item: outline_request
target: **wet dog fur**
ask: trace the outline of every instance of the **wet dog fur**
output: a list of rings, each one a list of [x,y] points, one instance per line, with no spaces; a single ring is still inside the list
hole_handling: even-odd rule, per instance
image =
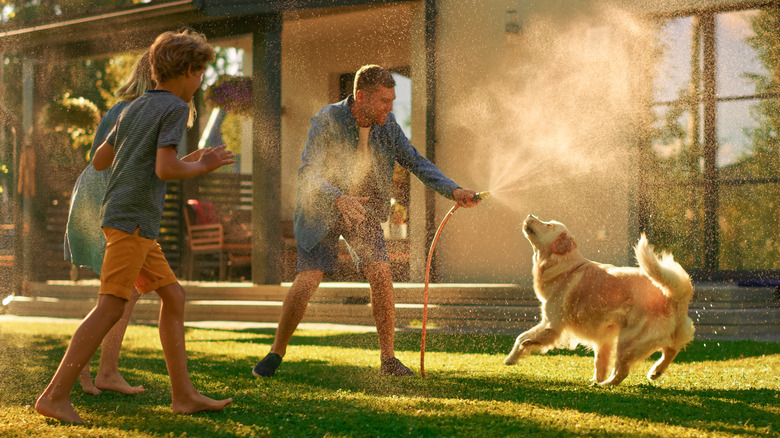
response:
[[[541,302],[542,322],[518,336],[511,351],[504,361],[506,365],[515,364],[519,358],[533,352],[545,352],[552,348],[583,344],[594,350],[595,373],[592,381],[600,385],[618,385],[627,377],[633,364],[660,350],[663,356],[652,366],[647,376],[651,381],[659,378],[683,347],[693,339],[694,327],[688,315],[688,306],[694,292],[689,276],[670,254],[663,254],[659,259],[643,233],[635,249],[639,267],[619,267],[593,262],[582,256],[573,237],[562,223],[554,221],[543,222],[533,216],[527,216],[522,230],[534,249],[533,268],[534,291]]]

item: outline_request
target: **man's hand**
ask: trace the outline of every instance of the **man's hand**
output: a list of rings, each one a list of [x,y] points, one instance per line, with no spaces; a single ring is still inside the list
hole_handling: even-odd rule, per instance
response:
[[[227,145],[223,145],[213,148],[204,149],[197,161],[204,165],[206,169],[206,173],[210,172],[222,166],[232,164],[236,162],[234,153],[226,149]]]
[[[455,188],[452,193],[454,199],[460,207],[470,208],[475,206],[479,204],[480,200],[479,199],[475,199],[476,191],[468,189]]]
[[[345,221],[348,226],[356,225],[362,222],[365,218],[366,210],[362,203],[366,202],[370,197],[358,197],[346,195],[341,195],[336,199],[335,204],[337,208],[341,213]]]

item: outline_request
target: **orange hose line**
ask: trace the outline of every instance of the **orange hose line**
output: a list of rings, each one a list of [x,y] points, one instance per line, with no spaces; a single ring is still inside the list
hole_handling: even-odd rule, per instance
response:
[[[424,358],[426,341],[427,316],[428,310],[429,288],[430,272],[432,257],[437,240],[444,226],[452,214],[460,206],[456,203],[449,211],[442,221],[437,230],[432,241],[427,260],[424,289],[423,312],[421,342],[421,353],[420,364],[421,376],[425,378]]]

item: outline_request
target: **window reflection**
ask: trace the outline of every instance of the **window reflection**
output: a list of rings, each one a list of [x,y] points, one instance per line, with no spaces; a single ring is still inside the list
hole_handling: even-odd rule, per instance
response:
[[[643,204],[647,213],[639,220],[655,243],[675,254],[687,269],[700,270],[704,278],[734,271],[737,276],[755,276],[757,271],[780,271],[780,239],[777,228],[780,217],[780,152],[778,148],[778,130],[780,126],[780,40],[777,35],[780,12],[775,7],[718,13],[707,12],[662,20],[658,26],[655,51],[657,59],[653,85],[653,124],[643,173],[647,186]],[[706,35],[714,35],[714,42],[705,46]]]
[[[653,186],[649,194],[649,201],[653,214],[649,217],[648,230],[651,239],[657,247],[673,252],[675,260],[682,264],[686,269],[703,269],[703,247],[704,195],[701,187],[695,184],[676,186]]]
[[[655,77],[653,97],[656,102],[670,102],[678,99],[681,92],[688,90],[691,78],[691,44],[693,20],[691,16],[666,20],[660,24],[657,36],[657,48],[659,52],[658,66]]]
[[[758,103],[757,99],[733,101],[719,103],[717,108],[717,126],[718,138],[717,165],[721,170],[721,178],[728,178],[733,175],[747,176],[753,173],[741,168],[746,167],[753,155],[753,135],[758,125],[754,111]]]
[[[780,270],[780,238],[777,231],[780,207],[780,184],[744,184],[735,186],[722,186],[720,194],[720,213],[718,219],[720,241],[719,270]]]
[[[757,53],[750,43],[756,36],[751,24],[759,15],[759,10],[751,10],[717,14],[715,23],[716,47],[717,97],[727,97],[751,95],[756,93],[755,76],[767,77],[768,71],[759,58]]]
[[[698,176],[702,172],[701,151],[701,132],[699,128],[699,135],[692,139],[691,132],[695,129],[690,111],[678,105],[667,105],[653,108],[655,116],[654,135],[652,141],[652,146],[655,160],[653,164],[655,168],[652,176],[658,180],[664,180],[669,178],[682,179]],[[696,107],[701,110],[700,106]]]

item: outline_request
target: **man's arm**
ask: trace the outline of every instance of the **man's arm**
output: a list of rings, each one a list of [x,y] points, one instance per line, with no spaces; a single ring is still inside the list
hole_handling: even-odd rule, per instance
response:
[[[230,151],[226,150],[226,146],[220,146],[216,148],[202,152],[198,160],[190,162],[184,161],[179,159],[175,147],[171,145],[157,149],[155,169],[155,173],[161,180],[165,181],[190,178],[201,174],[208,173],[222,166],[235,163],[235,155]]]
[[[479,204],[480,200],[475,196],[477,192],[470,189],[464,189],[459,186],[452,180],[444,175],[438,167],[425,157],[420,154],[411,144],[399,126],[396,125],[396,136],[395,140],[396,148],[396,161],[412,173],[426,185],[446,197],[455,200],[459,206],[467,208],[473,207]]]

